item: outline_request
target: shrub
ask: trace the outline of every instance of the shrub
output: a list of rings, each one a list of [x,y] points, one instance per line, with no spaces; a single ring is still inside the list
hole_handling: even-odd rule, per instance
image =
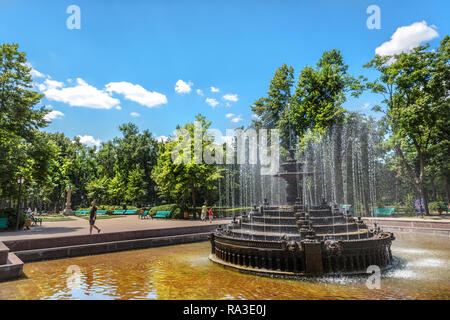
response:
[[[429,205],[429,210],[435,212],[442,211],[440,205],[440,203],[438,202],[430,202]]]
[[[416,215],[414,203],[415,196],[413,194],[409,193],[406,197],[405,204],[407,214],[414,215]]]
[[[16,209],[11,208],[8,208],[4,209],[0,209],[0,218],[8,218],[8,229],[10,230],[14,230],[16,226]],[[19,229],[23,228],[26,216],[27,215],[23,212],[19,212]]]

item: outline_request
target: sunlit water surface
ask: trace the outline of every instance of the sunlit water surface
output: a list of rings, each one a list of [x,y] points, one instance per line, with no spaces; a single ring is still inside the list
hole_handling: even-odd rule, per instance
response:
[[[209,261],[210,243],[206,242],[156,248],[25,264],[24,269],[25,276],[19,280],[0,283],[0,299],[450,299],[450,239],[443,237],[428,237],[406,234],[396,234],[397,240],[393,242],[392,253],[402,261],[402,266],[383,274],[379,289],[369,289],[366,285],[367,277],[324,278],[302,281],[273,279],[244,274],[224,268]],[[79,270],[81,273],[79,279],[67,270]]]

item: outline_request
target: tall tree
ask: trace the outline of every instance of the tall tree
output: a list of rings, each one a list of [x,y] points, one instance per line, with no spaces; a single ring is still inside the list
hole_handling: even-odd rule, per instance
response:
[[[47,158],[45,145],[41,144],[37,135],[38,129],[47,126],[44,116],[48,112],[44,107],[35,108],[43,96],[32,90],[31,68],[27,66],[27,61],[24,52],[19,52],[17,44],[1,44],[0,49],[0,196],[3,197],[15,195],[17,176],[23,176],[28,172],[26,182],[29,184],[34,175],[39,179],[45,176],[47,168],[46,164]],[[33,163],[38,164],[34,167],[28,166],[29,170],[25,167]]]
[[[203,161],[198,161],[198,155],[194,151],[194,135],[196,134],[195,123],[188,123],[185,126],[176,128],[183,129],[187,134],[189,139],[186,144],[181,144],[182,136],[176,137],[164,144],[160,144],[160,154],[158,158],[158,162],[153,171],[152,176],[157,185],[160,194],[166,198],[186,206],[190,202],[194,208],[198,204],[197,197],[199,190],[213,191],[216,187],[215,181],[220,177],[217,166],[213,164],[208,164]],[[200,125],[198,135],[203,137],[201,145],[201,153],[213,143],[213,138],[208,135],[206,131],[212,123],[204,117],[197,114],[196,120]],[[186,161],[175,161],[172,157],[174,150],[178,150],[180,157],[187,156]]]
[[[253,126],[257,128],[272,129],[279,128],[280,120],[284,117],[287,112],[289,102],[291,98],[291,90],[293,83],[293,75],[294,71],[293,67],[284,64],[276,70],[274,75],[270,82],[269,89],[266,97],[262,97],[255,101],[251,108],[254,113],[258,118],[257,120],[253,120]],[[282,147],[289,148],[289,132],[285,132],[281,135]]]
[[[363,79],[362,75],[358,78],[348,73],[348,66],[344,61],[341,52],[336,49],[324,52],[315,68],[307,66],[301,70],[296,89],[291,101],[291,105],[288,114],[282,118],[280,125],[286,133],[287,127],[292,127],[294,136],[301,138],[308,129],[324,132],[331,127],[335,131],[334,152],[335,171],[333,175],[335,180],[335,200],[342,204],[342,178],[341,174],[342,132],[341,124],[344,118],[344,114],[345,110],[342,106],[349,94],[355,97],[359,96],[364,89]]]
[[[381,93],[385,96],[384,103],[387,107],[386,114],[392,133],[391,140],[404,168],[412,179],[414,188],[424,201],[426,214],[429,215],[428,202],[428,195],[424,185],[425,179],[425,167],[433,156],[430,152],[436,144],[448,135],[450,120],[449,106],[450,78],[449,62],[450,40],[448,35],[441,41],[440,46],[434,51],[428,50],[429,45],[416,47],[411,51],[392,56],[382,56],[376,55],[372,61],[365,65],[368,68],[373,68],[379,71],[380,75],[377,81],[370,83],[370,87],[374,92]],[[404,152],[409,149],[413,150],[415,154],[410,160]]]

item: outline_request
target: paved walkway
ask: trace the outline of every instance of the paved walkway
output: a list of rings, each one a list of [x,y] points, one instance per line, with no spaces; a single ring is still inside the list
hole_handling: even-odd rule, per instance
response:
[[[401,221],[422,222],[430,222],[449,223],[450,225],[450,215],[442,215],[440,216],[430,216],[422,218],[420,217],[386,217],[382,216],[374,217],[363,217],[363,219],[376,220],[397,221]]]
[[[71,217],[75,220],[67,221],[42,222],[42,226],[34,226],[29,229],[16,232],[0,232],[0,241],[4,241],[24,239],[45,238],[89,234],[89,221],[78,217]],[[102,233],[107,233],[129,231],[183,227],[210,224],[210,221],[204,222],[197,220],[179,220],[151,219],[139,219],[136,215],[128,216],[107,219],[98,219],[96,225],[100,228]],[[222,224],[230,222],[228,219],[216,219],[212,224]],[[93,228],[93,233],[97,231]]]

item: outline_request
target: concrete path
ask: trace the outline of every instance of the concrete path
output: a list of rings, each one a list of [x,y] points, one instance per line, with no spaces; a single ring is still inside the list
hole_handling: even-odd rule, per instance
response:
[[[369,219],[380,219],[385,220],[400,221],[416,221],[431,222],[435,221],[442,222],[446,222],[450,223],[450,214],[444,214],[440,215],[424,216],[424,218],[418,217],[392,217],[386,216],[368,217],[364,217],[362,218]]]
[[[33,239],[79,235],[84,235],[89,234],[89,221],[78,217],[71,217],[75,220],[67,221],[42,222],[42,226],[34,226],[29,229],[16,232],[0,232],[0,241],[4,241],[24,239]],[[96,225],[100,228],[102,233],[156,229],[176,227],[183,227],[210,224],[210,221],[204,222],[197,220],[179,220],[151,219],[140,219],[135,215],[130,216],[126,216],[109,219],[98,219]],[[211,224],[222,224],[230,222],[228,219],[216,219]],[[93,233],[97,232],[94,228]]]

